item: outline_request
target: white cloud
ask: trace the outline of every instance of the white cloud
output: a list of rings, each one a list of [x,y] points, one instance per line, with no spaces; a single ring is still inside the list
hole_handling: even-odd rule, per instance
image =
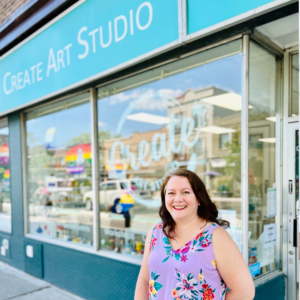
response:
[[[110,105],[116,105],[114,104],[120,103],[131,100],[131,99],[135,99],[139,97],[142,93],[142,91],[138,90],[134,91],[130,93],[127,93],[123,92],[112,96],[111,95],[109,99],[110,101]]]
[[[156,91],[155,89],[150,89],[146,90],[142,89],[136,89],[130,93],[128,92],[123,92],[109,97],[110,105],[114,105],[120,103],[131,100],[135,100],[142,99],[141,100],[134,109],[139,110],[146,110],[150,111],[155,110],[163,110],[167,108],[167,104],[160,99],[165,98],[174,98],[183,92],[179,89],[174,90],[172,89],[160,89]]]
[[[98,121],[98,127],[103,127],[107,125],[107,124],[100,121]]]
[[[165,110],[167,107],[167,103],[162,101],[163,98],[174,98],[179,95],[183,92],[179,89],[175,90],[171,89],[160,89],[155,92],[152,88],[143,93],[140,97],[146,98],[142,101],[138,104],[135,108],[137,110],[151,111],[158,110]]]

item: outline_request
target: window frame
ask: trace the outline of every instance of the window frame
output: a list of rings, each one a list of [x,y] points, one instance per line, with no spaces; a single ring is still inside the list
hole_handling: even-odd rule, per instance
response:
[[[82,93],[86,92],[90,93],[92,133],[92,146],[93,158],[95,153],[99,153],[98,144],[98,129],[97,100],[96,89],[107,85],[114,82],[120,81],[126,78],[134,76],[164,65],[176,60],[185,58],[201,52],[209,50],[232,41],[238,40],[244,38],[242,43],[244,55],[243,68],[243,80],[242,84],[244,88],[243,96],[246,101],[243,101],[242,114],[242,118],[248,114],[248,79],[246,75],[248,71],[249,57],[249,41],[254,36],[246,34],[245,36],[241,34],[225,39],[221,41],[185,54],[178,58],[165,61],[115,79],[109,80],[97,85],[96,83],[90,88],[81,90],[74,93],[70,92],[66,95],[25,110],[20,113],[21,119],[21,132],[22,154],[23,185],[24,229],[24,236],[31,239],[67,248],[74,249],[87,253],[130,263],[140,266],[142,262],[140,258],[125,256],[100,250],[100,227],[99,208],[97,204],[99,201],[99,194],[100,190],[99,177],[100,172],[99,165],[99,158],[92,160],[92,183],[94,200],[93,201],[93,227],[94,245],[93,249],[86,248],[79,245],[69,244],[59,240],[45,238],[41,236],[37,236],[28,233],[29,218],[28,209],[29,200],[27,194],[27,173],[26,132],[25,113],[43,106],[55,103]],[[244,258],[248,258],[248,232],[248,216],[247,212],[248,198],[248,192],[242,196],[244,205],[242,209],[243,217],[243,254]],[[248,149],[248,117],[246,117],[241,128],[244,137],[241,137],[242,156],[244,161],[248,162],[248,157],[247,153]],[[277,270],[255,279],[255,282],[263,282],[274,276],[274,274],[283,273]],[[247,190],[248,185],[247,176],[243,176],[244,180],[243,185],[243,192]],[[248,171],[248,165],[244,164],[242,167],[242,173],[245,175]],[[204,148],[205,146],[205,138],[204,140]]]

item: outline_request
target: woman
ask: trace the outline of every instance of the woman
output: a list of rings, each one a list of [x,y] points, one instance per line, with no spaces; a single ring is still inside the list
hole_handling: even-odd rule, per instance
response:
[[[162,204],[159,212],[162,222],[150,229],[146,239],[144,257],[137,283],[135,294],[135,300],[146,300],[150,299],[163,300],[195,299],[212,300],[222,299],[231,300],[250,300],[254,298],[255,291],[254,284],[246,264],[238,248],[225,229],[220,226],[229,226],[229,222],[217,220],[218,212],[216,206],[212,202],[203,183],[196,174],[188,170],[178,169],[166,177],[161,189]],[[226,293],[226,286],[231,290]]]

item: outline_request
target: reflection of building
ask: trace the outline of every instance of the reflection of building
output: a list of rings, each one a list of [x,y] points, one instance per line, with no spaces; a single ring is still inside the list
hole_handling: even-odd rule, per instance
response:
[[[214,87],[208,87],[198,90],[188,89],[181,95],[176,97],[177,105],[167,107],[166,115],[169,121],[158,130],[142,132],[133,132],[130,136],[111,139],[100,140],[100,148],[101,154],[104,160],[100,168],[102,168],[102,176],[106,176],[106,179],[112,178],[109,172],[114,167],[116,171],[119,163],[122,172],[122,165],[124,170],[122,176],[129,178],[140,177],[149,182],[163,177],[172,166],[172,162],[177,161],[179,167],[187,167],[192,153],[197,154],[197,164],[196,171],[200,174],[212,170],[219,170],[222,174],[225,167],[229,168],[226,157],[232,155],[230,147],[234,133],[237,137],[239,146],[240,142],[241,96],[233,93],[229,93]],[[147,153],[143,159],[144,162],[152,162],[144,167],[139,160],[139,150],[141,146],[141,141],[146,141]],[[186,125],[187,141],[194,141],[192,145],[186,145],[185,141],[184,124]],[[229,192],[239,197],[239,191],[233,190]],[[114,151],[114,160],[111,166],[111,151]],[[192,132],[188,135],[189,126],[193,126]],[[164,156],[164,151],[170,154]],[[137,171],[134,166],[139,166]],[[117,149],[113,148],[117,143]],[[207,181],[208,186],[211,181]]]

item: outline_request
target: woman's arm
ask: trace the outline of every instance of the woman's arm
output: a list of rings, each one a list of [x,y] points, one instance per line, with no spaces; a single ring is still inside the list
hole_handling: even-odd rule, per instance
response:
[[[137,300],[148,300],[149,298],[149,277],[148,260],[150,252],[150,243],[152,235],[153,229],[152,227],[148,232],[145,243],[143,260],[136,286],[135,295],[134,299]]]
[[[214,230],[212,241],[216,262],[217,268],[226,285],[227,285],[230,291],[226,293],[226,300],[252,300],[255,295],[255,289],[253,280],[248,269],[248,267],[239,249],[226,230],[221,227],[219,227]]]

